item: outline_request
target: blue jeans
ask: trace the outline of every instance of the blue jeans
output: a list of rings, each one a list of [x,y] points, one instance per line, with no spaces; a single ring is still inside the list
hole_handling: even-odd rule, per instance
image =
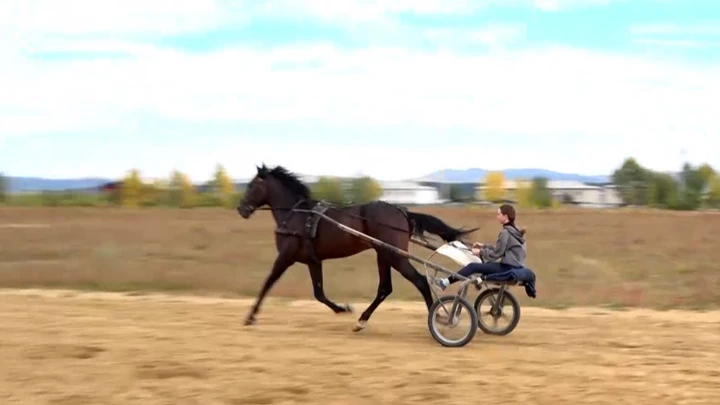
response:
[[[474,274],[490,274],[504,272],[514,268],[514,267],[503,263],[495,262],[488,262],[484,263],[470,263],[457,272],[462,276],[468,277]],[[451,284],[459,280],[453,275],[448,278],[448,280]]]

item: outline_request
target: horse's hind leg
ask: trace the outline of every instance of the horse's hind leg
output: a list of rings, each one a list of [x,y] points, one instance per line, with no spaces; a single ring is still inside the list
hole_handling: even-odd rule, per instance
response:
[[[322,262],[317,262],[308,264],[309,271],[313,286],[314,295],[317,300],[330,308],[334,313],[353,312],[352,308],[349,303],[342,306],[340,306],[327,298],[324,292],[323,281]]]
[[[401,275],[409,281],[419,290],[422,295],[428,309],[429,310],[433,302],[431,289],[426,277],[419,273],[410,262],[408,258],[396,256],[393,262],[393,267],[399,271]]]
[[[391,259],[386,252],[377,251],[377,260],[379,279],[377,293],[375,298],[365,311],[361,315],[357,323],[353,329],[356,332],[365,328],[368,321],[372,314],[377,308],[392,292],[391,263]]]

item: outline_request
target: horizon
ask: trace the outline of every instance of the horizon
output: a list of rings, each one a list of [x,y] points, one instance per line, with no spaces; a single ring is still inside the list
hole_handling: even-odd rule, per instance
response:
[[[720,17],[720,3],[707,0],[648,2],[636,0],[492,0],[395,2],[346,0],[329,3],[311,0],[272,0],[256,5],[220,0],[195,0],[182,3],[166,2],[83,0],[73,10],[50,0],[0,4],[0,103],[0,171],[11,177],[120,179],[132,167],[148,177],[165,177],[175,168],[200,181],[208,179],[219,161],[235,179],[253,177],[256,164],[281,165],[298,174],[366,175],[386,181],[415,179],[440,170],[511,170],[523,167],[589,176],[608,176],[629,156],[653,171],[678,172],[684,162],[720,167],[720,116],[714,111],[720,88]]]

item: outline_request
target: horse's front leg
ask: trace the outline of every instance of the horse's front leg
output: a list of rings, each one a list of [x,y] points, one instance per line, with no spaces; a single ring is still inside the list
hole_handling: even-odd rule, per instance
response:
[[[253,306],[248,314],[244,323],[246,325],[253,325],[256,321],[256,316],[265,297],[275,283],[294,262],[293,260],[289,259],[287,255],[280,253],[277,258],[276,258],[271,271],[266,280]]]

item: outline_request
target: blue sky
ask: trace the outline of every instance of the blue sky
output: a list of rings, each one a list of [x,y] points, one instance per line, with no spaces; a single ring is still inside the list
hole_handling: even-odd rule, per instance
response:
[[[257,163],[280,164],[300,173],[349,175],[362,173],[389,180],[416,177],[438,169],[538,167],[589,174],[607,174],[629,155],[658,170],[676,170],[683,160],[720,164],[720,2],[707,0],[363,0],[270,0],[266,1],[156,0],[77,0],[70,7],[51,0],[11,0],[0,3],[0,154],[0,170],[11,175],[33,175],[49,177],[120,176],[133,166],[149,177],[162,177],[177,167],[198,181],[209,177],[216,163],[224,164],[235,178],[251,176]]]

